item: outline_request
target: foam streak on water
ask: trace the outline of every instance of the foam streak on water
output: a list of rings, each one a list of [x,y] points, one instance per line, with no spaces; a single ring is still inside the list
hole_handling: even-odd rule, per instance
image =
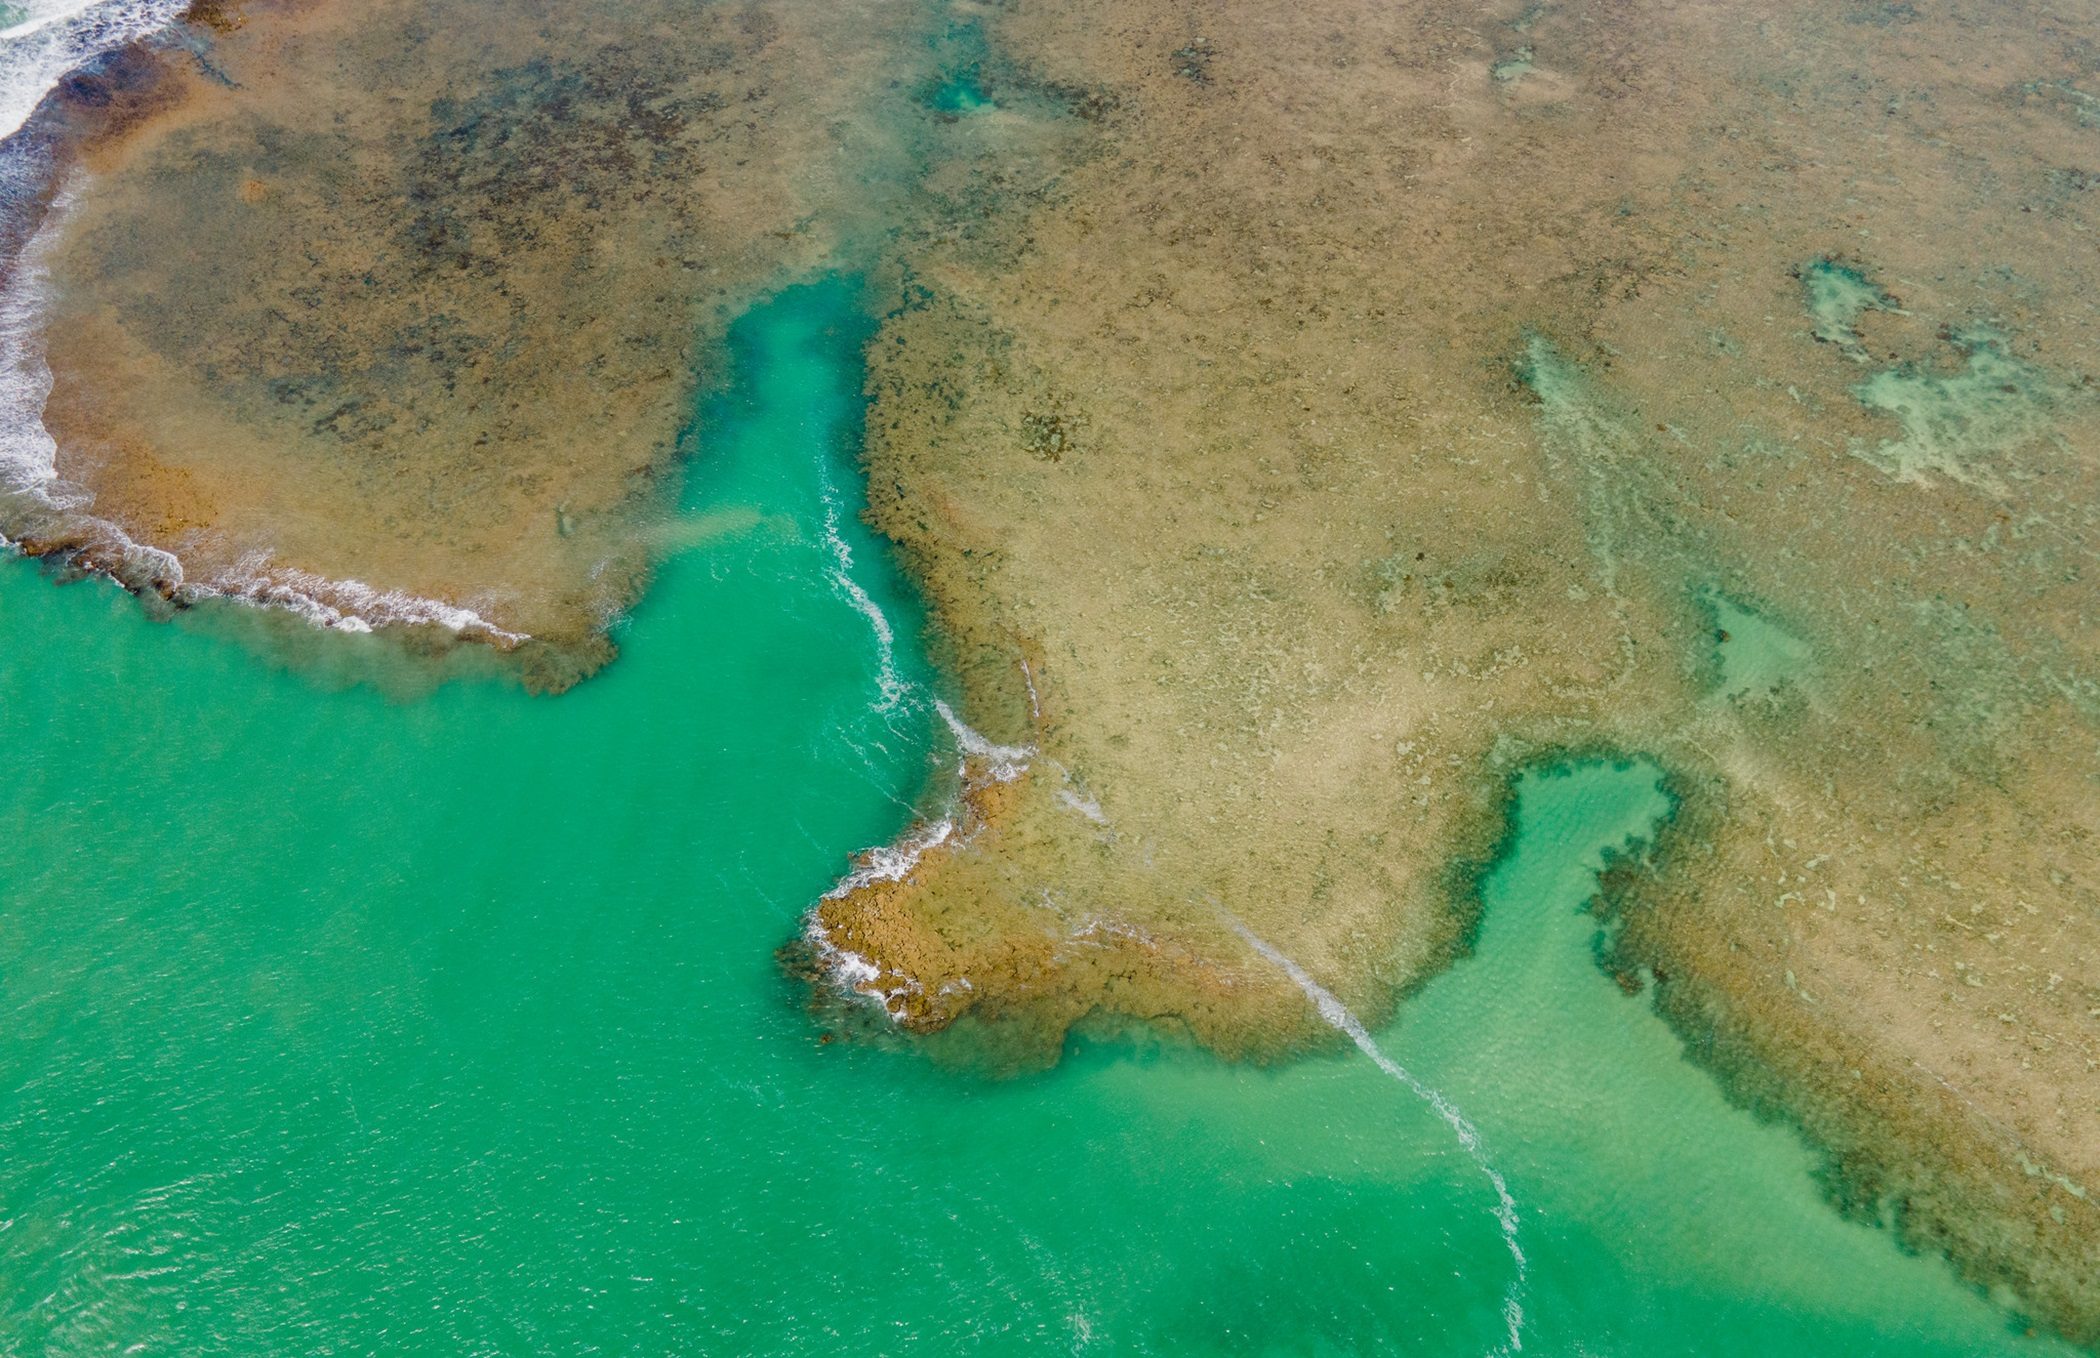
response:
[[[897,706],[909,689],[897,669],[894,632],[886,615],[852,573],[854,557],[841,529],[841,514],[837,497],[828,482],[824,486],[824,536],[832,561],[828,574],[831,584],[868,621],[878,652],[877,682],[881,698],[876,710],[887,711]]]
[[[986,775],[994,782],[1011,782],[1024,774],[1036,752],[1032,747],[997,744],[964,722],[944,700],[935,699],[934,706],[951,733],[966,758],[982,761]]]
[[[1518,1236],[1519,1220],[1516,1204],[1505,1181],[1486,1156],[1478,1131],[1467,1117],[1437,1089],[1426,1084],[1386,1054],[1357,1017],[1334,994],[1320,985],[1299,965],[1229,914],[1226,921],[1243,940],[1267,961],[1281,970],[1312,1000],[1323,1021],[1344,1034],[1385,1073],[1402,1084],[1431,1107],[1450,1129],[1462,1147],[1491,1184],[1497,1197],[1496,1217],[1516,1271],[1504,1295],[1503,1314],[1507,1330],[1506,1345],[1497,1352],[1514,1353],[1522,1350],[1523,1294],[1529,1267]]]
[[[72,199],[63,193],[52,204],[41,227],[22,250],[0,300],[0,490],[27,495],[58,509],[79,508],[91,500],[84,490],[58,482],[55,470],[56,444],[41,422],[41,412],[53,384],[39,335],[41,300],[48,275],[45,260],[59,222],[67,215]]]
[[[316,626],[356,633],[370,633],[373,623],[435,624],[457,634],[483,636],[507,648],[528,640],[528,635],[500,628],[472,609],[399,591],[379,589],[357,579],[333,579],[293,568],[270,565],[266,558],[256,554],[243,559],[233,572],[208,586],[193,586],[186,593],[290,610]]]

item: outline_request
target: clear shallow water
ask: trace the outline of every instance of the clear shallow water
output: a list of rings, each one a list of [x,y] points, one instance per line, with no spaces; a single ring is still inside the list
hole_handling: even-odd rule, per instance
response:
[[[1435,1112],[1351,1049],[1271,1070],[1231,1068],[1191,1052],[1083,1045],[1048,1076],[986,1084],[887,1050],[822,1045],[771,955],[855,848],[895,833],[941,755],[911,600],[852,513],[861,319],[854,288],[835,280],[762,306],[732,336],[736,381],[704,410],[711,429],[662,573],[607,673],[556,701],[469,679],[415,697],[324,681],[369,639],[301,636],[320,653],[286,668],[234,610],[158,627],[104,584],[55,589],[24,561],[0,561],[0,733],[11,767],[0,812],[0,1349],[10,1352],[759,1353],[1484,1353],[1500,1343],[1510,1268],[1490,1189]],[[1523,784],[1516,848],[1491,881],[1479,953],[1417,995],[1378,1042],[1467,1113],[1520,1207],[1527,1354],[2038,1353],[1946,1271],[1822,1206],[1798,1141],[1729,1108],[1654,1017],[1595,970],[1585,900],[1601,850],[1646,832],[1666,807],[1651,768],[1592,764]]]
[[[1810,666],[1810,647],[1769,617],[1722,594],[1712,592],[1704,601],[1712,616],[1718,672],[1716,690],[1724,698],[1763,697],[1775,693],[1785,682],[1801,679]]]

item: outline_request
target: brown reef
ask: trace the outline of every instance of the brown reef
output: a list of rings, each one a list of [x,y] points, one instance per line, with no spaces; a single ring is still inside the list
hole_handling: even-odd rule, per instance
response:
[[[690,420],[697,362],[726,311],[774,279],[828,259],[888,192],[879,177],[899,152],[846,112],[872,103],[898,73],[882,53],[907,15],[870,4],[846,13],[639,3],[608,16],[556,4],[455,0],[384,0],[372,5],[265,4],[193,11],[188,32],[139,46],[52,100],[31,132],[86,121],[50,166],[61,206],[34,250],[39,338],[54,380],[43,409],[67,503],[15,496],[0,528],[35,552],[63,552],[179,602],[215,593],[288,603],[330,623],[437,622],[518,651],[529,680],[558,689],[606,659],[606,625],[645,585]]]
[[[178,556],[192,585],[340,581],[471,610],[553,688],[605,659],[604,621],[643,587],[703,346],[738,299],[881,222],[892,312],[869,347],[869,511],[925,586],[964,720],[1026,761],[971,755],[948,835],[899,874],[862,874],[815,908],[802,964],[849,980],[912,1032],[965,1032],[1042,1062],[1075,1022],[1145,1021],[1236,1054],[1274,1055],[1314,1034],[1302,1000],[1231,935],[1230,911],[1370,1019],[1462,952],[1511,771],[1558,748],[1644,751],[1674,771],[1684,809],[1651,875],[1607,882],[1619,977],[1655,977],[1654,1002],[1729,1087],[1828,1151],[1832,1192],[2089,1343],[2100,1326],[2100,634],[2095,611],[2100,62],[2090,5],[1678,0],[1172,0],[971,5],[991,85],[1054,104],[1055,133],[1019,105],[928,114],[961,153],[916,166],[869,103],[908,98],[930,71],[896,67],[898,9],[635,4],[610,29],[539,0],[383,0],[364,8],[279,6],[126,59],[53,101],[31,135],[80,149],[41,262],[60,474],[94,495],[91,517],[9,502],[9,535],[92,556],[124,536]]]
[[[1345,4],[1061,2],[997,12],[993,48],[1032,79],[1100,90],[1092,155],[1005,197],[973,231],[907,241],[918,298],[872,345],[871,510],[925,583],[973,724],[1037,755],[997,816],[927,854],[906,878],[826,901],[816,917],[896,989],[947,987],[907,1021],[1009,1028],[1038,1048],[1082,1015],[1163,1016],[1233,1050],[1273,1050],[1306,1036],[1309,1017],[1265,1002],[1217,1037],[1205,971],[1152,958],[1228,958],[1252,995],[1277,982],[1219,924],[1227,908],[1372,1018],[1464,948],[1470,863],[1493,838],[1508,773],[1559,748],[1643,751],[1677,771],[1688,807],[1659,877],[1613,884],[1621,976],[1661,975],[1660,1010],[1745,1100],[1795,1121],[1830,1155],[1832,1192],[2087,1342],[2100,1337],[2100,796],[2093,317],[2100,56],[2078,5]],[[1080,948],[1107,930],[1143,945]]]

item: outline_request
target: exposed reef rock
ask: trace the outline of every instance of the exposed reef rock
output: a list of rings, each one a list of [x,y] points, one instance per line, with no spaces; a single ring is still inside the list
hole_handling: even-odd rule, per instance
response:
[[[55,94],[17,147],[17,166],[47,187],[11,215],[19,242],[9,296],[17,385],[40,417],[56,446],[11,468],[0,530],[35,553],[61,553],[179,604],[218,594],[293,608],[328,626],[427,625],[518,650],[528,680],[562,688],[610,656],[605,626],[644,586],[690,422],[695,363],[723,308],[783,271],[833,255],[903,152],[836,116],[893,76],[865,33],[892,20],[870,7],[847,47],[832,15],[800,32],[800,13],[646,4],[624,8],[616,25],[554,5],[460,0],[384,0],[379,5],[267,4],[193,11],[188,29],[119,53]]]
[[[1658,878],[1619,899],[1618,976],[1659,975],[1662,1010],[1737,1091],[1795,1120],[1833,1157],[1832,1190],[2088,1341],[2100,1336],[2100,856],[2100,686],[2090,565],[2100,544],[2092,195],[2067,187],[2091,150],[2083,112],[2100,83],[2081,17],[2037,4],[1985,14],[1931,6],[1872,34],[1830,7],[1328,5],[1121,5],[1075,0],[1000,13],[993,50],[1047,84],[1091,82],[1106,93],[1092,156],[1003,199],[967,233],[908,240],[915,295],[872,345],[871,510],[925,581],[974,725],[1038,752],[1025,785],[894,883],[825,903],[816,918],[871,959],[904,1022],[929,1027],[959,1012],[1049,1038],[1081,1013],[1201,1014],[1208,972],[1146,957],[1251,959],[1217,924],[1222,905],[1367,1016],[1464,950],[1467,897],[1449,863],[1480,858],[1509,769],[1558,747],[1648,751],[1678,772],[1688,807]],[[1307,1032],[1265,1008],[1211,1040],[1238,1050]],[[1084,926],[1145,945],[1059,949]]]

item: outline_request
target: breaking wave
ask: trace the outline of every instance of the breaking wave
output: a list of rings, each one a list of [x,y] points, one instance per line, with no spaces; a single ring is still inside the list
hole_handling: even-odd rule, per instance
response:
[[[187,9],[187,0],[34,0],[27,4],[0,6],[0,21],[15,20],[0,29],[0,140],[11,136],[23,126],[47,93],[69,74],[102,55],[167,28]]]
[[[265,553],[249,553],[230,570],[208,579],[190,580],[179,557],[164,549],[134,540],[119,525],[91,514],[92,493],[57,473],[58,446],[41,419],[53,385],[40,334],[49,249],[74,200],[63,189],[54,197],[41,224],[21,250],[0,291],[0,503],[7,506],[12,529],[72,544],[82,563],[105,572],[127,587],[189,605],[214,598],[289,611],[322,628],[367,634],[380,624],[434,625],[509,647],[529,638],[498,626],[468,607],[271,563]],[[182,6],[132,6],[129,25],[111,22],[93,30],[128,42],[173,17],[173,13],[149,25],[141,15]],[[0,546],[14,545],[9,534],[0,531]],[[0,47],[0,72],[7,72],[5,49]],[[0,43],[23,26],[0,32]]]
[[[993,782],[1012,782],[1026,772],[1037,751],[1032,747],[1003,745],[995,743],[962,721],[949,704],[937,697],[933,705],[949,729],[965,758],[983,761],[985,775]]]
[[[827,482],[823,489],[824,519],[824,540],[831,559],[826,573],[830,583],[868,623],[876,645],[878,658],[877,682],[881,698],[877,710],[886,711],[896,707],[909,691],[909,685],[902,677],[896,662],[894,630],[887,616],[853,574],[854,556],[844,536],[838,499]]]

